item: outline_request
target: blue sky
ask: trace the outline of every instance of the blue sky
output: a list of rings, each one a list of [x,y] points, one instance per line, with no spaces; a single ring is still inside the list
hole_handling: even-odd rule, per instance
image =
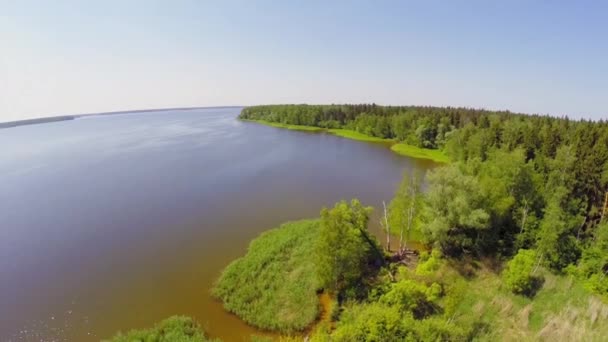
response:
[[[381,104],[452,105],[600,119],[608,117],[608,3],[587,1],[225,1],[0,1],[0,121],[55,115],[148,108],[276,103],[316,103],[373,102]]]

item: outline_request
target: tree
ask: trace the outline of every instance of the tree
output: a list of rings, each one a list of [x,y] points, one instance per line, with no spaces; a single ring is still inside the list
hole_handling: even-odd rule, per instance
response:
[[[321,285],[328,290],[338,292],[354,284],[363,274],[368,261],[379,254],[376,241],[368,235],[367,226],[371,207],[364,207],[357,199],[353,199],[349,205],[346,201],[339,202],[331,209],[323,208],[321,212],[321,224],[319,236],[316,245],[316,267]]]
[[[386,235],[386,251],[389,252],[391,251],[391,246],[390,239],[391,233],[387,209],[385,201],[382,202],[383,206],[384,212],[383,218],[380,221],[381,226],[384,228]]]
[[[549,200],[545,209],[544,216],[540,223],[537,246],[539,254],[538,259],[539,264],[546,260],[549,266],[555,270],[559,270],[573,263],[578,259],[579,251],[573,232],[575,226],[579,220],[563,209],[563,202],[565,201],[567,190],[563,186],[558,186]]]
[[[389,215],[391,224],[399,229],[399,253],[402,255],[407,247],[407,242],[410,238],[411,232],[417,223],[417,220],[420,214],[423,197],[421,191],[422,176],[419,172],[415,172],[411,175],[405,172],[399,187],[394,197],[389,206]]]
[[[456,164],[445,167],[439,168],[429,173],[428,178],[430,183],[426,204],[425,223],[422,228],[422,232],[427,242],[435,243],[447,254],[466,252],[471,252],[473,248],[478,248],[477,243],[480,236],[488,227],[489,221],[489,215],[484,206],[484,199],[477,180],[475,177],[464,174]]]
[[[527,228],[529,232],[536,224],[537,212],[540,212],[541,202],[537,190],[537,177],[532,164],[526,162],[524,150],[518,148],[511,151],[502,148],[490,151],[486,162],[479,165],[477,173],[482,192],[487,200],[487,209],[490,213],[492,230],[491,234],[486,234],[486,245],[510,254],[516,241],[516,235],[528,236],[520,234]],[[518,242],[522,244],[530,244],[529,237]]]
[[[584,281],[587,288],[608,298],[608,222],[603,222],[596,227],[592,241],[589,247],[584,250],[577,270],[579,275]]]

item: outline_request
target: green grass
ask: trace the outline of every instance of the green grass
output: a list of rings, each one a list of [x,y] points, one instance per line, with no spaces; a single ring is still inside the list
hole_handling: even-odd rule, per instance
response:
[[[428,159],[440,163],[448,163],[449,159],[443,151],[434,149],[427,149],[414,146],[402,143],[398,143],[391,146],[391,150],[398,154],[411,157],[423,159]]]
[[[460,283],[464,290],[453,316],[454,321],[461,325],[469,325],[474,322],[483,328],[477,336],[480,341],[504,340],[509,341],[534,341],[538,340],[573,341],[601,341],[608,333],[608,306],[597,297],[583,288],[582,284],[568,276],[555,275],[545,270],[539,270],[545,280],[543,285],[533,298],[511,293],[502,282],[501,276],[477,262],[478,269],[473,272],[474,276],[466,278],[456,274],[453,270],[443,272],[453,274],[444,278],[450,284]]]
[[[317,132],[324,131],[324,129],[319,127],[312,126],[298,125],[293,125],[274,122],[267,121],[263,120],[257,120],[241,119],[241,120],[249,122],[254,122],[274,127],[300,131]]]
[[[395,140],[370,136],[353,130],[345,129],[327,129],[314,126],[296,125],[292,125],[261,120],[240,119],[249,122],[255,122],[273,127],[310,132],[326,132],[338,136],[354,140],[378,143],[390,143],[392,151],[400,155],[414,158],[431,160],[438,163],[448,163],[449,159],[445,153],[439,150],[422,148],[402,143],[395,143]]]
[[[542,269],[536,273],[544,278],[544,282],[533,298],[514,294],[504,284],[500,271],[501,263],[493,260],[447,259],[432,257],[420,264],[415,271],[402,266],[395,273],[396,283],[392,283],[393,276],[383,278],[376,289],[382,295],[372,297],[367,301],[346,303],[342,308],[342,313],[335,325],[337,329],[330,333],[320,331],[312,336],[312,341],[357,341],[362,340],[402,341],[406,335],[415,340],[446,340],[503,341],[604,341],[608,333],[608,305],[597,296],[584,289],[583,285],[570,276],[556,275]],[[434,283],[439,290],[436,299],[429,299],[426,289],[427,300],[435,300],[430,314],[422,319],[413,319],[389,301],[386,301],[387,287],[404,281],[429,287]],[[434,267],[425,267],[433,258],[437,261]],[[392,298],[412,298],[393,296]]]
[[[344,129],[329,129],[326,131],[337,136],[360,141],[373,142],[392,142],[395,140],[382,138],[374,137],[352,130]]]
[[[146,342],[150,341],[167,342],[212,342],[205,335],[203,331],[197,323],[191,318],[183,316],[173,316],[157,324],[152,328],[137,330],[132,330],[125,334],[119,333],[107,342]],[[213,340],[218,342],[220,340]]]
[[[249,324],[264,329],[289,333],[305,329],[318,318],[320,304],[316,292],[319,287],[312,254],[319,228],[319,220],[304,220],[284,224],[280,227],[263,233],[252,241],[245,256],[232,262],[223,272],[212,291],[213,295],[222,300],[226,309],[236,314]]]

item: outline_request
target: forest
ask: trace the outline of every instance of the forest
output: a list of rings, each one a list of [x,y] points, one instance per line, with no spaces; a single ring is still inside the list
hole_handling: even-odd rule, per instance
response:
[[[483,178],[481,165],[494,165],[504,155],[523,165],[533,179],[535,193],[543,198],[526,206],[540,219],[541,212],[549,201],[546,195],[558,188],[563,192],[561,200],[563,209],[571,216],[580,216],[577,232],[579,241],[585,241],[599,222],[608,188],[608,121],[571,120],[566,117],[561,118],[548,116],[519,114],[506,111],[491,111],[465,108],[405,106],[381,106],[373,104],[348,105],[274,105],[246,107],[241,111],[240,119],[261,120],[285,124],[332,128],[346,128],[373,137],[394,139],[413,146],[444,151],[454,163],[461,165],[458,173],[479,179]],[[522,197],[514,210],[520,210]],[[526,197],[526,202],[533,201]]]
[[[450,161],[425,174],[405,173],[392,199],[379,208],[367,207],[355,199],[321,210],[319,219],[289,223],[263,234],[252,242],[246,255],[230,264],[219,278],[212,294],[224,302],[224,307],[258,328],[282,333],[281,341],[390,341],[547,340],[601,341],[608,333],[608,123],[592,121],[461,108],[414,107],[390,107],[366,105],[277,105],[246,107],[241,114],[242,119],[333,129],[344,128],[365,135],[444,152]],[[371,210],[379,210],[385,236],[380,241],[367,230]],[[413,248],[411,241],[421,241],[424,248]],[[269,338],[252,336],[252,340],[263,341]]]

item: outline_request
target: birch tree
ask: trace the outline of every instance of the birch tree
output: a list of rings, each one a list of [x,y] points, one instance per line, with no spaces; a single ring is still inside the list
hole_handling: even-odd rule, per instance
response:
[[[414,228],[419,214],[422,201],[421,184],[422,176],[418,171],[412,174],[404,173],[402,181],[389,207],[389,221],[393,227],[397,227],[399,232],[399,253],[403,254],[407,247],[407,242],[410,238],[411,232]]]

